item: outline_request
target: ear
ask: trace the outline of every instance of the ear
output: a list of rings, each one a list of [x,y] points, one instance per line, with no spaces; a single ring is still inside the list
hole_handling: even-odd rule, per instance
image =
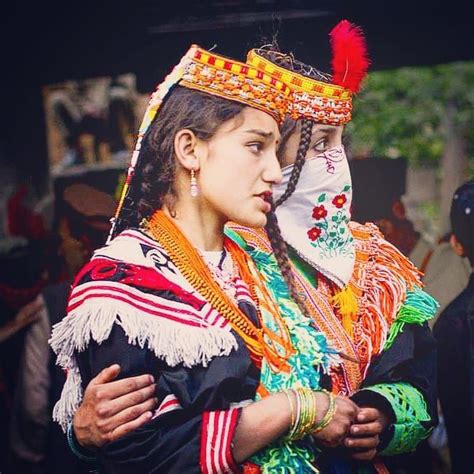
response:
[[[401,219],[405,219],[406,215],[405,207],[401,200],[397,200],[393,202],[392,207],[392,212],[395,217],[401,220]]]
[[[188,129],[182,129],[176,133],[174,140],[174,151],[177,159],[183,168],[190,171],[192,169],[196,171],[199,170],[200,166],[198,149],[202,143],[196,136],[194,132]]]
[[[383,218],[381,219],[380,219],[375,222],[386,239],[392,235],[394,231],[394,226],[391,220],[389,219]]]
[[[451,234],[450,240],[450,244],[456,254],[461,257],[464,257],[465,255],[464,247],[463,246],[458,240],[454,234]]]

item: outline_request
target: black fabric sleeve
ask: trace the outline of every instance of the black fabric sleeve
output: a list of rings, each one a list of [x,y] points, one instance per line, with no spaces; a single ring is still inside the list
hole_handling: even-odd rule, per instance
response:
[[[107,445],[99,451],[98,455],[105,472],[122,473],[190,473],[209,472],[213,469],[231,464],[228,472],[233,472],[232,460],[229,454],[232,437],[239,414],[239,409],[230,407],[231,403],[254,398],[259,373],[251,364],[247,350],[239,340],[239,349],[232,351],[229,356],[214,358],[207,367],[195,367],[191,369],[180,366],[171,368],[155,357],[154,352],[128,343],[127,337],[121,328],[115,324],[108,339],[101,344],[91,342],[86,351],[78,355],[78,362],[84,386],[104,368],[113,363],[119,363],[122,369],[120,374],[122,378],[148,373],[153,375],[157,384],[156,394],[161,413],[145,425],[120,439]],[[209,458],[211,446],[216,454]],[[212,439],[205,440],[210,431],[213,435]],[[222,440],[227,438],[227,444]]]
[[[469,389],[469,379],[474,371],[474,367],[470,361],[469,347],[472,342],[472,321],[469,325],[468,301],[461,296],[445,309],[434,326],[434,333],[438,341],[439,351],[438,371],[439,385],[439,397],[446,426],[453,472],[460,473],[472,473],[474,468],[474,462],[472,454],[472,441],[474,434],[474,418],[470,408],[473,401],[473,397]]]
[[[437,424],[438,420],[437,411],[437,344],[427,323],[422,325],[406,324],[403,330],[396,338],[392,346],[374,359],[362,384],[361,390],[377,384],[400,382],[407,383],[415,387],[423,396],[433,425]],[[370,402],[364,399],[369,395],[364,391],[355,396],[357,403],[366,404]]]

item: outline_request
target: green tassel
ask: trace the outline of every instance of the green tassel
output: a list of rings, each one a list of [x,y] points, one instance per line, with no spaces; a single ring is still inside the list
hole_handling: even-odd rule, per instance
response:
[[[421,325],[430,319],[434,316],[439,305],[435,299],[418,287],[416,287],[412,290],[407,292],[406,298],[397,315],[397,317],[390,328],[386,343],[385,342],[384,350],[390,349],[396,337],[403,331],[405,324],[416,324]]]

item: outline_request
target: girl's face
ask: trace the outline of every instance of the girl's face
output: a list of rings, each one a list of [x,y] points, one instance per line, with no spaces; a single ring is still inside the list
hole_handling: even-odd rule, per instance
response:
[[[200,204],[220,215],[224,221],[230,220],[249,227],[263,227],[266,223],[266,214],[271,209],[266,200],[271,193],[272,185],[281,181],[282,176],[276,153],[280,137],[277,122],[267,113],[246,106],[238,116],[222,124],[211,139],[207,141],[199,140],[196,150],[199,160],[199,169],[196,175],[200,192]]]
[[[328,150],[329,149],[338,146],[342,144],[342,135],[344,127],[343,125],[336,126],[316,123],[313,123],[311,141],[305,159],[313,157]],[[295,162],[300,139],[301,123],[299,121],[293,133],[292,133],[280,155],[280,161],[282,168],[291,165]]]

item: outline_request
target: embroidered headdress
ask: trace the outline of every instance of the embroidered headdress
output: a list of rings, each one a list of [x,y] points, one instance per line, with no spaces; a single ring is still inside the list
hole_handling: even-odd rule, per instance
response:
[[[291,71],[275,63],[264,48],[253,49],[248,53],[247,60],[249,64],[262,70],[287,84],[292,89],[292,99],[290,105],[290,113],[293,119],[306,118],[319,122],[334,125],[341,125],[350,121],[352,109],[352,96],[359,91],[361,83],[366,75],[369,63],[365,41],[360,28],[351,24],[346,20],[342,20],[330,33],[332,52],[332,75],[323,73],[288,56],[287,57],[291,64]],[[275,52],[271,53],[276,56],[286,56]]]
[[[155,91],[151,96],[140,127],[136,144],[131,160],[123,190],[114,218],[109,239],[114,235],[115,223],[120,214],[124,200],[130,188],[131,183],[140,154],[141,145],[143,138],[157,114],[161,105],[174,86],[178,85],[245,104],[263,111],[273,116],[280,123],[288,111],[288,100],[290,93],[290,89],[285,83],[261,70],[250,65],[236,61],[203,49],[193,44],[172,71],[157,87]]]

